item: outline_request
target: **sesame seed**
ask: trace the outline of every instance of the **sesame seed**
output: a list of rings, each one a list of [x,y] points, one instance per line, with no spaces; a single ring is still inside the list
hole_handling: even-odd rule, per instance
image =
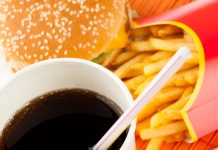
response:
[[[26,52],[27,50],[27,46],[26,45],[23,47]]]
[[[87,12],[91,11],[90,10],[88,7],[84,10]]]
[[[45,48],[48,52],[49,50],[49,46],[45,46]]]
[[[72,25],[73,21],[71,20],[67,23],[70,25]]]
[[[6,31],[1,31],[0,33],[2,36],[6,36],[7,35]]]
[[[62,45],[60,45],[56,48],[60,50],[61,48],[62,50]]]
[[[75,50],[78,50],[77,47],[73,46],[72,48]]]
[[[55,54],[52,55],[53,58],[57,58],[57,55]]]
[[[104,14],[100,14],[100,17],[103,18],[104,18]]]
[[[63,40],[59,38],[58,41],[58,43],[62,44],[63,42]]]
[[[40,61],[41,60],[43,59],[43,55],[41,54],[39,57]]]
[[[35,43],[33,43],[31,44],[33,48],[35,47]]]
[[[30,55],[28,55],[28,59],[31,60],[32,58],[32,56]]]
[[[45,35],[45,32],[43,31],[42,30],[40,34],[43,36]]]
[[[71,16],[74,15],[74,11],[72,9],[69,13]]]
[[[24,60],[24,56],[20,55],[19,59],[20,58],[22,60]]]
[[[46,52],[45,51],[44,56],[48,56],[49,54],[50,53]]]
[[[44,43],[47,44],[48,44],[48,40],[46,39],[44,39]]]
[[[65,11],[65,12],[69,12],[70,8],[66,8]]]
[[[93,49],[97,47],[94,45],[92,45],[91,48],[93,48]]]
[[[73,30],[71,29],[73,28],[69,27],[66,29],[70,32]]]
[[[39,40],[37,45],[40,46],[42,42],[40,41]]]
[[[79,10],[79,14],[82,14],[83,12],[83,10]]]
[[[93,26],[93,21],[89,21],[89,25]]]
[[[93,43],[94,42],[95,45],[97,43],[97,39],[94,39]]]
[[[60,51],[61,50],[57,49],[56,48],[55,53],[60,53]]]
[[[82,48],[83,44],[81,43],[79,43],[78,47],[81,48]]]
[[[85,16],[88,20],[89,16],[88,13],[87,15],[86,13]]]
[[[35,59],[38,55],[37,54],[33,54],[33,56]]]
[[[40,49],[40,50],[44,50],[45,46],[41,46]]]
[[[24,57],[27,58],[28,58],[28,57],[27,53],[24,53]]]
[[[65,57],[68,53],[68,51],[66,49],[64,52]]]
[[[5,30],[8,31],[10,30],[9,27],[6,27]]]
[[[87,46],[90,47],[91,43],[89,42],[87,42]]]
[[[10,18],[13,19],[15,18],[15,15],[11,15]]]
[[[15,52],[16,56],[19,56],[19,51],[17,51]]]
[[[46,31],[46,35],[51,41],[52,37],[51,34],[47,32]]]

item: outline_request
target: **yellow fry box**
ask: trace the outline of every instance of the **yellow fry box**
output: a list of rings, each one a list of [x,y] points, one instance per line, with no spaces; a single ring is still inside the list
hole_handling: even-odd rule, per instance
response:
[[[157,24],[170,24],[175,25],[182,28],[187,32],[192,35],[196,43],[200,58],[199,71],[198,81],[193,94],[190,100],[182,111],[183,118],[191,135],[192,140],[195,141],[199,138],[209,133],[218,129],[218,69],[218,18],[217,20],[218,12],[218,0],[211,0],[201,1],[199,0],[178,8],[159,15],[148,18],[142,19],[137,20],[139,27],[152,25]]]

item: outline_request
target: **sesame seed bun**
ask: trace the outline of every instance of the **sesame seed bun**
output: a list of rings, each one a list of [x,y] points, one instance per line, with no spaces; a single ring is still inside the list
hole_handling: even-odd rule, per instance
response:
[[[45,0],[36,0],[32,1],[28,0],[23,0],[19,1],[15,0],[4,0],[0,2],[0,39],[2,43],[3,50],[7,60],[10,64],[11,68],[17,70],[27,65],[43,60],[53,58],[73,57],[86,59],[90,60],[96,57],[106,49],[118,31],[120,26],[122,25],[122,21],[125,14],[125,0],[51,0],[53,1]]]

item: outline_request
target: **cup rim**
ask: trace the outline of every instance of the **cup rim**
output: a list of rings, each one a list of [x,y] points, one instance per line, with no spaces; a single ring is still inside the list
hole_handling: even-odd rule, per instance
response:
[[[132,105],[133,103],[133,99],[131,94],[128,89],[125,85],[116,75],[106,68],[100,65],[90,61],[78,58],[54,58],[56,59],[51,59],[38,62],[28,66],[24,68],[12,75],[13,76],[9,78],[1,88],[0,86],[0,93],[18,78],[21,76],[25,75],[25,74],[43,66],[47,64],[60,63],[78,63],[86,65],[99,70],[105,73],[117,83],[125,94],[125,97],[128,97],[127,101],[129,105]],[[126,137],[124,142],[123,143],[121,148],[128,143],[131,143],[131,140],[135,139],[133,138],[136,126],[136,119],[134,119],[130,125],[129,130]]]

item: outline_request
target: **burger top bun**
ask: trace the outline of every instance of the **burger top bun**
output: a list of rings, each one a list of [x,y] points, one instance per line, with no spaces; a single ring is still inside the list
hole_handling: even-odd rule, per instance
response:
[[[0,0],[0,38],[2,47],[7,60],[13,69],[17,70],[29,64],[43,60],[52,58],[65,57],[75,57],[87,59],[91,59],[97,56],[105,50],[116,35],[123,21],[122,21],[125,14],[125,0]]]

